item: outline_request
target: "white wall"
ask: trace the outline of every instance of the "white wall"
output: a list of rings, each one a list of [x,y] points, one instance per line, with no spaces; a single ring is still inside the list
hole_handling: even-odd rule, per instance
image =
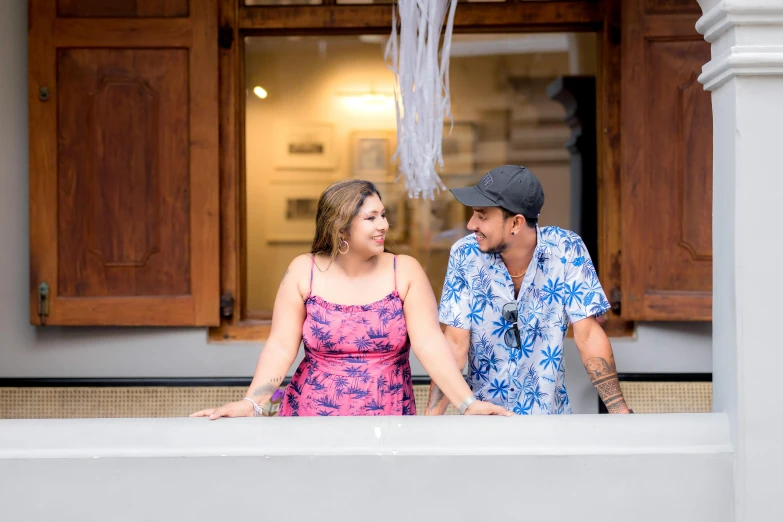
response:
[[[142,328],[33,328],[28,322],[28,222],[27,83],[26,0],[3,0],[0,4],[0,331],[0,377],[154,377],[251,376],[260,344],[208,345],[204,329]],[[706,372],[711,371],[711,326],[707,324],[643,325],[639,326],[635,339],[614,342],[619,370],[625,372],[663,371]],[[568,358],[570,395],[576,412],[593,412],[597,410],[597,400],[579,363],[575,348],[569,343]],[[423,371],[419,363],[414,363],[414,373],[421,375]]]
[[[88,521],[187,520],[193,522],[221,520],[293,520],[397,522],[401,520],[474,521],[499,520],[547,522],[579,520],[585,522],[728,522],[732,519],[732,454],[725,414],[686,415],[485,417],[223,419],[214,423],[204,419],[0,420],[0,504],[5,521]]]

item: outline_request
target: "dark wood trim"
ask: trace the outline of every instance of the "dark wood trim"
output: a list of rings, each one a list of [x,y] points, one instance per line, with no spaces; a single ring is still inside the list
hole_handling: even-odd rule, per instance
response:
[[[700,13],[696,14],[664,15],[660,16],[648,15],[644,22],[644,34],[652,36],[657,35],[674,33],[689,36],[679,36],[659,37],[657,40],[678,41],[700,40],[704,38],[694,30],[697,21],[700,17]]]
[[[186,18],[126,18],[98,18],[94,19],[76,18],[63,19],[59,18],[54,20],[54,37],[58,47],[69,48],[90,48],[99,47],[116,48],[130,48],[189,47],[197,30],[190,19]]]
[[[245,39],[241,32],[238,44],[238,79],[240,95],[237,99],[237,124],[236,131],[239,143],[239,169],[237,174],[239,193],[239,217],[238,222],[239,232],[237,236],[241,245],[247,245],[247,208],[246,167],[246,137],[245,133],[246,127],[245,119],[246,115],[246,105],[245,52]],[[239,276],[236,284],[241,297],[236,301],[241,304],[241,308],[234,314],[239,321],[245,321],[244,311],[248,309],[245,283],[247,279],[247,248],[240,248],[239,257]]]
[[[219,327],[209,329],[208,340],[211,343],[225,343],[243,341],[249,341],[258,342],[267,340],[271,331],[271,321],[259,321],[246,320],[233,323],[230,321],[226,321]]]
[[[638,382],[712,382],[712,373],[618,373],[618,377],[619,381]],[[598,399],[598,414],[608,414],[608,411],[599,396]]]
[[[244,37],[253,34],[355,34],[367,32],[385,33],[391,29],[391,5],[351,5],[238,7],[236,0],[220,0],[220,25],[230,27],[235,38],[231,51],[220,50],[221,144],[221,295],[230,291],[235,301],[233,318],[223,319],[220,327],[210,328],[208,338],[210,342],[219,343],[266,340],[271,330],[271,320],[247,311],[247,298],[243,285],[247,271],[246,253],[242,246],[245,234],[244,145]],[[620,288],[620,131],[620,13],[619,0],[578,0],[570,1],[526,2],[494,4],[460,4],[455,21],[457,32],[480,32],[597,31],[599,35],[599,62],[603,64],[597,77],[599,184],[599,248],[598,257],[599,275],[610,301]],[[609,337],[623,337],[633,335],[633,323],[622,320],[616,312],[610,312],[602,324]]]
[[[492,30],[538,32],[565,31],[595,31],[600,29],[603,22],[602,3],[598,1],[555,1],[537,2],[460,4],[456,12],[454,24],[455,28],[482,31]],[[239,28],[243,31],[296,31],[344,31],[353,29],[370,30],[390,30],[392,18],[392,5],[322,5],[318,6],[239,6]]]
[[[606,322],[601,324],[609,337],[625,337],[633,335],[634,323],[621,319],[621,247],[622,243],[621,228],[621,163],[622,159],[621,140],[621,81],[622,77],[620,31],[621,17],[620,0],[603,0],[604,23],[599,42],[599,64],[597,81],[598,169],[598,266],[599,278],[610,302],[614,306],[605,316]]]
[[[243,200],[241,186],[243,152],[241,121],[243,121],[242,109],[243,77],[241,56],[242,44],[237,24],[238,0],[220,0],[218,17],[220,29],[231,36],[230,48],[219,47],[219,106],[220,203],[220,296],[228,294],[234,299],[233,314],[230,318],[222,317],[220,326],[209,328],[208,337],[209,342],[221,342],[231,338],[231,332],[239,322],[244,298],[243,288],[241,284],[242,260]],[[263,338],[269,336],[267,331]]]
[[[239,136],[239,100],[241,91],[239,50],[240,44],[236,22],[237,0],[220,0],[219,11],[219,26],[223,32],[230,32],[232,42],[230,48],[220,47],[219,52],[220,149],[220,173],[221,207],[220,211],[221,225],[221,296],[229,292],[235,301],[235,311],[231,323],[235,323],[242,291],[239,281],[239,266],[238,255],[241,249],[240,228],[240,218],[241,212],[239,183],[241,159],[241,150]]]
[[[57,213],[45,209],[57,208],[57,177],[56,164],[58,153],[56,121],[58,113],[57,104],[57,54],[54,30],[56,16],[52,4],[29,1],[28,6],[28,82],[28,130],[29,250],[30,261],[29,286],[29,316],[31,325],[42,325],[42,319],[38,314],[38,287],[43,281],[49,284],[50,315],[56,313],[53,308],[54,296],[58,296],[58,283],[57,236],[58,232]],[[39,90],[42,86],[48,88],[50,96],[45,104],[39,100]]]

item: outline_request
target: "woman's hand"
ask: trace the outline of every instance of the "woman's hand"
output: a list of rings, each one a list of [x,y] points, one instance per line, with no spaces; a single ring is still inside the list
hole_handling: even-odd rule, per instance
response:
[[[214,420],[222,417],[253,417],[254,413],[254,409],[250,401],[241,400],[234,402],[228,403],[220,407],[213,409],[205,409],[194,413],[188,416],[191,417],[209,417],[210,420]]]
[[[490,415],[511,416],[515,415],[512,412],[500,406],[484,401],[473,401],[465,411],[465,415]]]

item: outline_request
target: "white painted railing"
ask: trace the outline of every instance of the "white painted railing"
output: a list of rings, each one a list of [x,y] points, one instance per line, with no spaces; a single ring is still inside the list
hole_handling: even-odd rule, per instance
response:
[[[0,520],[33,521],[269,520],[368,521],[487,521],[497,519],[519,521],[732,521],[733,456],[726,417],[722,414],[695,415],[571,416],[496,418],[454,417],[317,418],[225,419],[213,422],[203,419],[0,420]]]

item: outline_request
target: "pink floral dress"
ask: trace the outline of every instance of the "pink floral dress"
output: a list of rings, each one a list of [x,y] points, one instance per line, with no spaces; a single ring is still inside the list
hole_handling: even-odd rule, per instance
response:
[[[311,265],[310,291],[305,302],[307,314],[303,327],[305,357],[286,388],[279,412],[279,416],[316,416],[416,415],[409,359],[410,347],[403,310],[403,303],[396,289],[396,256],[394,262],[394,291],[379,301],[364,305],[341,305],[329,302],[312,294],[313,269]]]

